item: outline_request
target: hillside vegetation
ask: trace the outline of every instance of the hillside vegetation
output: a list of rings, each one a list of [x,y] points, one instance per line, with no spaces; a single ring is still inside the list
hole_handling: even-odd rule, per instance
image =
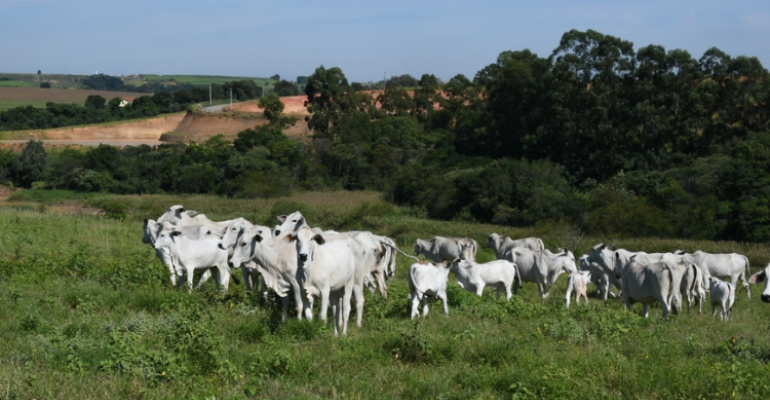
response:
[[[190,294],[170,287],[167,270],[141,240],[142,217],[158,217],[169,205],[180,203],[216,219],[242,216],[272,227],[275,215],[301,210],[311,223],[329,229],[367,229],[392,236],[407,253],[415,237],[468,235],[483,243],[491,231],[519,237],[538,234],[550,248],[561,246],[583,249],[604,238],[585,237],[562,226],[544,225],[529,229],[426,220],[414,211],[381,202],[377,193],[315,192],[278,200],[229,200],[208,196],[91,196],[91,204],[119,203],[129,213],[121,219],[39,213],[57,199],[28,196],[43,201],[25,211],[0,210],[0,300],[0,397],[4,398],[212,398],[481,398],[557,399],[564,398],[766,398],[770,393],[766,378],[770,372],[770,307],[760,302],[756,286],[751,301],[740,291],[730,322],[724,323],[693,311],[663,320],[659,309],[653,308],[650,319],[641,318],[638,304],[631,313],[623,310],[619,300],[602,301],[591,298],[591,305],[564,309],[564,277],[560,278],[548,301],[540,302],[536,287],[529,283],[508,304],[489,293],[478,299],[450,283],[450,317],[442,315],[439,303],[432,303],[430,317],[415,322],[408,319],[406,272],[410,262],[399,255],[396,277],[389,283],[389,300],[367,292],[363,328],[351,327],[347,338],[334,338],[330,327],[317,322],[280,321],[275,298],[266,303],[234,284],[224,297],[210,284]],[[652,251],[678,248],[744,252],[755,267],[770,261],[766,246],[737,243],[654,239],[618,241],[617,246]],[[493,259],[492,251],[481,249],[479,259]]]

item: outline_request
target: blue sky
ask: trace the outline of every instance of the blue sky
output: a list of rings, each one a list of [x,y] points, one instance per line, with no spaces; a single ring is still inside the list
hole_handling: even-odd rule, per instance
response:
[[[0,0],[0,72],[29,72],[87,74],[97,72],[115,75],[138,73],[231,75],[264,77],[276,74],[291,81],[300,75],[309,75],[319,66],[342,68],[349,81],[369,82],[393,75],[409,74],[418,78],[424,73],[432,73],[445,81],[459,73],[471,78],[483,67],[494,62],[500,51],[529,49],[541,56],[550,55],[565,31],[591,29],[633,42],[636,49],[649,44],[663,45],[667,50],[678,48],[689,51],[696,59],[714,45],[732,56],[756,56],[766,68],[770,66],[770,1],[668,1],[542,0],[537,2],[480,0],[471,1],[393,0],[389,1],[343,0],[308,1],[228,0],[186,1]]]

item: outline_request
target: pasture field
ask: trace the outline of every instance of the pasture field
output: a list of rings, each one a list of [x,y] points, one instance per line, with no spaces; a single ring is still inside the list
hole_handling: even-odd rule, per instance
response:
[[[222,84],[237,80],[252,80],[260,86],[266,81],[270,84],[274,84],[276,81],[265,78],[246,77],[197,75],[167,75],[145,74],[140,74],[140,76],[149,82],[157,81],[164,82],[174,81],[181,84],[185,83],[200,86],[212,84]]]
[[[73,79],[79,76],[78,75],[64,74],[41,74],[39,79],[36,74],[30,73],[0,73],[0,78],[9,78],[13,80],[24,82],[30,87],[38,88],[40,82],[51,82],[52,88],[63,89],[79,89],[83,87]]]
[[[362,329],[351,325],[347,338],[333,338],[331,325],[290,319],[281,324],[274,297],[265,302],[232,283],[226,296],[219,293],[211,282],[190,293],[170,287],[168,273],[149,246],[141,243],[142,218],[156,218],[171,204],[182,204],[217,219],[241,216],[266,226],[276,225],[275,215],[301,210],[311,224],[336,230],[365,229],[393,237],[403,251],[410,252],[415,237],[472,236],[483,245],[491,231],[516,237],[537,235],[551,248],[565,246],[577,250],[576,257],[604,238],[583,237],[578,229],[551,223],[525,229],[423,219],[419,211],[386,204],[373,192],[304,193],[288,198],[268,200],[232,200],[208,196],[133,196],[99,195],[83,199],[70,192],[21,195],[0,212],[0,373],[0,399],[67,398],[195,399],[330,398],[482,399],[669,398],[757,399],[770,397],[770,306],[759,301],[760,288],[754,286],[751,301],[739,290],[731,320],[726,323],[687,310],[664,321],[659,308],[652,308],[649,320],[640,317],[641,305],[626,313],[618,299],[604,302],[591,297],[589,305],[564,309],[565,277],[561,277],[544,303],[531,283],[508,303],[487,292],[481,299],[461,290],[450,275],[448,319],[442,314],[440,303],[433,302],[428,318],[409,321],[406,274],[410,261],[399,255],[396,277],[390,283],[387,301],[367,291]],[[770,260],[770,253],[764,244],[638,238],[615,241],[616,246],[651,251],[681,249],[746,253],[755,271]],[[76,200],[90,204],[121,203],[129,212],[124,219],[47,213],[48,204]],[[479,249],[481,262],[495,258],[490,249]]]

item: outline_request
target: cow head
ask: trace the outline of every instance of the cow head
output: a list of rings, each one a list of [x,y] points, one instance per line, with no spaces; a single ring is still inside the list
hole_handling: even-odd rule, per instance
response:
[[[221,249],[226,250],[234,247],[237,243],[239,238],[243,235],[245,228],[243,222],[246,221],[239,218],[231,223],[225,228],[223,233],[222,238],[218,246]]]
[[[307,225],[306,221],[303,215],[298,211],[297,211],[288,215],[283,215],[276,217],[281,223],[274,232],[275,235],[278,236],[283,232],[296,232],[302,227]]]
[[[765,281],[765,286],[763,292],[761,296],[761,300],[766,303],[770,303],[770,264],[761,271],[756,273],[750,277],[749,281],[751,284],[755,284]]]
[[[489,235],[488,240],[485,246],[485,247],[493,249],[499,249],[501,242],[502,237],[498,234],[497,233],[493,233]]]
[[[152,244],[157,236],[157,231],[158,225],[155,220],[149,219],[145,219],[143,227],[143,235],[142,242],[145,244]]]
[[[164,222],[168,222],[173,224],[177,224],[181,221],[186,220],[197,213],[196,211],[192,210],[187,210],[181,205],[173,205],[156,221],[159,223]]]
[[[320,234],[315,234],[309,227],[305,225],[296,232],[286,236],[286,240],[292,241],[296,241],[297,252],[299,261],[304,262],[313,261],[314,255],[315,245],[321,245],[325,244],[325,238]]]
[[[422,248],[424,247],[420,244],[419,240],[417,240],[414,245],[414,255],[415,257],[422,253],[424,249]]]

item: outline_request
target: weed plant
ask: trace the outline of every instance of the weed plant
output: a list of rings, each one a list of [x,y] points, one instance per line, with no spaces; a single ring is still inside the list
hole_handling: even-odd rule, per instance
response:
[[[473,237],[483,244],[491,231],[518,237],[537,235],[550,247],[567,246],[581,253],[605,238],[582,237],[575,228],[553,224],[524,229],[422,219],[418,211],[395,207],[379,200],[377,193],[306,193],[286,199],[237,201],[205,196],[102,196],[100,201],[118,202],[127,213],[123,220],[98,216],[42,214],[33,207],[27,212],[0,209],[0,399],[66,398],[229,399],[276,398],[288,399],[327,398],[491,398],[524,399],[597,398],[753,399],[770,397],[770,307],[758,300],[760,289],[754,286],[751,301],[739,290],[730,322],[724,323],[691,310],[664,320],[656,307],[646,320],[638,304],[628,313],[617,298],[605,302],[592,297],[589,304],[564,308],[565,278],[559,280],[547,300],[541,301],[534,285],[527,283],[511,301],[497,300],[491,291],[478,298],[449,281],[449,318],[444,316],[439,302],[432,302],[429,317],[410,321],[406,275],[411,260],[399,256],[395,278],[389,282],[388,301],[367,290],[363,328],[350,327],[348,337],[334,338],[331,325],[316,321],[281,320],[275,295],[265,300],[235,284],[223,296],[211,282],[191,293],[171,287],[167,271],[150,247],[141,243],[142,218],[156,218],[172,204],[182,204],[217,219],[242,216],[263,225],[274,226],[276,215],[301,210],[312,224],[328,229],[367,229],[392,236],[403,250],[410,253],[412,240],[436,235]],[[746,253],[755,270],[770,261],[767,249],[761,244],[651,239],[620,240],[615,246],[652,251],[682,249]],[[480,249],[478,258],[483,261],[495,258],[489,249]]]

